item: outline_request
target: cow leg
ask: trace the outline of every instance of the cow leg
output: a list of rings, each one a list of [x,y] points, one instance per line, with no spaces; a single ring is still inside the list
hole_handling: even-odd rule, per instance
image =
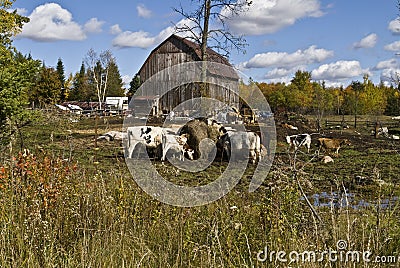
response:
[[[254,164],[256,163],[256,159],[257,159],[255,150],[251,149],[250,152],[250,157],[253,165]]]
[[[129,142],[128,153],[128,158],[133,158],[133,154],[136,144],[131,142]]]
[[[162,149],[162,154],[161,161],[165,161],[166,155],[169,149],[169,146],[166,146],[166,147]]]

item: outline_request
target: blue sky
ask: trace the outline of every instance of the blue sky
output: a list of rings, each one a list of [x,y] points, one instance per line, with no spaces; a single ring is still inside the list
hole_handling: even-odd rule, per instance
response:
[[[248,44],[245,55],[232,51],[230,58],[231,63],[244,73],[257,81],[274,82],[289,82],[296,70],[310,71],[314,80],[324,81],[329,85],[348,85],[351,81],[362,80],[363,74],[368,74],[375,84],[400,71],[399,56],[395,56],[400,50],[400,23],[398,19],[399,11],[396,6],[396,0],[254,0],[250,8],[228,22],[231,31],[244,35]],[[91,48],[98,52],[110,49],[115,57],[124,80],[128,82],[139,69],[151,51],[174,31],[173,23],[184,23],[183,18],[174,12],[172,8],[181,5],[188,10],[194,6],[190,0],[173,0],[165,1],[155,0],[139,1],[129,0],[105,1],[83,0],[46,1],[18,0],[13,5],[22,14],[31,18],[31,22],[25,25],[22,33],[15,38],[14,46],[23,53],[31,53],[34,58],[44,60],[47,66],[55,66],[59,57],[63,60],[67,74],[77,72],[86,53]]]

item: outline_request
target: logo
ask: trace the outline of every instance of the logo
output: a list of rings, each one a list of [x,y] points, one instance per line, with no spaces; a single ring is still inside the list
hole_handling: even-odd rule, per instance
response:
[[[176,206],[184,207],[201,206],[220,199],[236,186],[246,170],[249,157],[245,157],[245,161],[236,161],[244,156],[250,156],[250,160],[256,160],[255,167],[249,187],[250,192],[255,191],[262,183],[266,177],[272,164],[276,145],[276,133],[274,121],[270,108],[260,89],[253,83],[244,89],[240,89],[244,76],[235,71],[231,66],[210,62],[189,62],[171,66],[155,74],[145,81],[133,96],[130,105],[134,110],[134,115],[125,116],[123,129],[127,131],[127,136],[124,141],[126,163],[133,178],[145,192],[161,202]],[[200,136],[202,140],[198,141],[198,148],[187,148],[179,154],[184,142],[194,137],[180,135],[183,131],[194,120],[200,120],[221,137],[226,133],[225,122],[229,123],[233,134],[238,140],[239,146],[234,146],[232,135],[229,142],[222,141],[222,151],[228,145],[229,162],[224,172],[208,184],[195,187],[176,185],[159,174],[148,152],[149,150],[156,151],[168,160],[175,169],[193,173],[205,170],[216,163],[215,158],[218,150],[216,138]],[[252,116],[257,115],[260,122],[252,127],[257,129],[257,135],[253,137],[243,123],[243,119],[229,119],[229,116],[238,112],[239,103],[246,103],[248,111],[252,111]],[[172,147],[178,148],[175,158],[166,152]],[[258,147],[269,151],[267,156],[261,157]],[[191,153],[198,157],[190,158]]]

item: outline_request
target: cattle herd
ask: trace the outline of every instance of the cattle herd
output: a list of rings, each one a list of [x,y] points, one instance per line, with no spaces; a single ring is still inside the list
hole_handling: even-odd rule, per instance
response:
[[[124,135],[123,142],[125,149],[125,156],[128,158],[139,158],[145,153],[149,156],[164,161],[169,156],[184,161],[185,159],[194,160],[208,157],[208,155],[203,155],[212,151],[202,151],[202,141],[207,140],[212,141],[217,150],[217,155],[222,159],[249,158],[252,163],[260,161],[262,157],[266,155],[266,148],[262,145],[260,137],[257,133],[249,131],[241,131],[226,127],[214,120],[205,118],[197,118],[188,122],[178,129],[169,127],[149,126],[135,126],[127,127],[126,135]]]
[[[227,127],[212,119],[204,118],[196,118],[179,127],[165,127],[144,125],[127,127],[125,132],[112,131],[98,137],[98,139],[113,140],[122,140],[124,147],[126,157],[135,159],[147,155],[152,158],[164,161],[169,157],[177,159],[181,161],[208,158],[213,149],[202,151],[202,144],[204,140],[209,140],[216,149],[216,156],[223,160],[249,159],[254,164],[269,154],[269,149],[267,150],[265,144],[269,148],[269,139],[262,141],[259,134],[255,132],[243,130],[236,130],[231,127]],[[304,146],[309,154],[312,143],[312,136],[320,133],[314,133],[310,134],[304,133],[302,134],[290,135],[286,136],[286,141],[289,146],[289,150],[297,151]],[[346,139],[340,139],[321,137],[316,139],[316,144],[318,148],[318,156],[321,149],[325,152],[333,151],[338,157],[340,148],[351,143]]]

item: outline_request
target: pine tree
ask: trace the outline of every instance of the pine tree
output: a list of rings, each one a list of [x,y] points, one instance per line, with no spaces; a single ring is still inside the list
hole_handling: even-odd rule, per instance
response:
[[[107,89],[106,96],[117,96],[117,97],[121,96],[125,96],[124,92],[123,83],[118,67],[115,61],[111,61],[109,66],[108,75],[109,76]]]
[[[63,101],[64,101],[66,96],[65,93],[65,79],[64,66],[62,61],[60,57],[58,60],[56,69],[61,86],[60,95],[60,100]]]
[[[89,101],[96,100],[96,93],[95,89],[91,80],[91,75],[90,70],[86,68],[84,63],[82,63],[80,69],[80,71],[76,73],[73,79],[72,84],[72,90],[70,90],[69,99],[68,97],[69,100],[80,101]]]
[[[141,84],[140,77],[138,73],[132,78],[132,79],[130,83],[130,87],[127,93],[128,96],[131,97],[134,95],[139,88]]]
[[[38,102],[42,107],[47,104],[54,104],[58,102],[60,97],[59,92],[60,87],[61,89],[61,83],[59,79],[58,72],[52,68],[47,68],[46,66],[42,66],[39,76],[38,80],[35,85],[30,95],[32,101]]]

